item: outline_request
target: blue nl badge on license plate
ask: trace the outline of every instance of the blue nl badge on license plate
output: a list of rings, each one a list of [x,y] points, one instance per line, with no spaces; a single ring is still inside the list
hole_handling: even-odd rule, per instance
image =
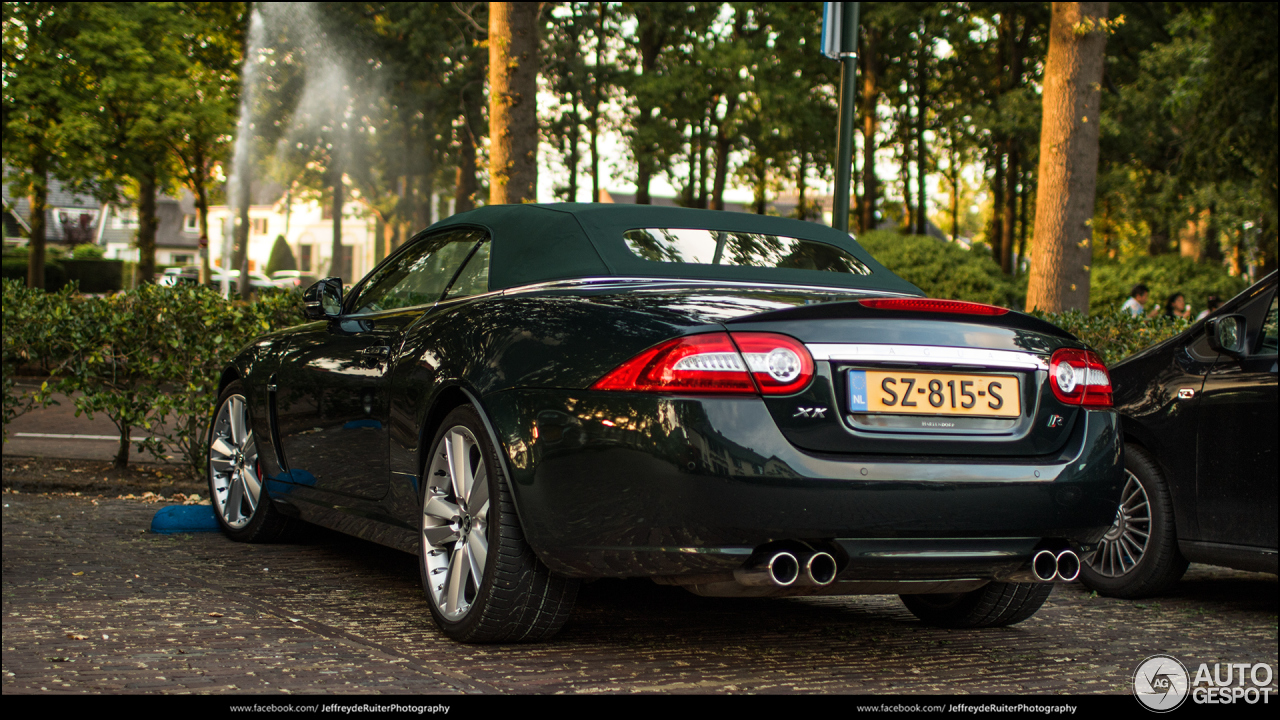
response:
[[[867,398],[866,375],[865,371],[855,370],[850,370],[847,375],[848,379],[848,410],[854,412],[861,411],[865,412],[867,409]]]

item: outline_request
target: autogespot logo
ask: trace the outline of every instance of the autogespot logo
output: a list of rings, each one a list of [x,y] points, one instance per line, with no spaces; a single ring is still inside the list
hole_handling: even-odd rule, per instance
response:
[[[1133,692],[1140,703],[1150,710],[1157,712],[1168,712],[1180,706],[1187,699],[1189,688],[1189,676],[1186,669],[1178,659],[1168,655],[1155,655],[1144,660],[1135,671],[1132,680]]]
[[[1134,672],[1132,683],[1134,695],[1142,705],[1155,712],[1166,712],[1176,709],[1190,696],[1193,702],[1199,704],[1231,704],[1241,701],[1248,704],[1268,704],[1273,690],[1270,686],[1274,676],[1272,667],[1265,663],[1216,663],[1211,670],[1207,663],[1200,664],[1193,679],[1179,659],[1163,654],[1152,656],[1143,661]]]

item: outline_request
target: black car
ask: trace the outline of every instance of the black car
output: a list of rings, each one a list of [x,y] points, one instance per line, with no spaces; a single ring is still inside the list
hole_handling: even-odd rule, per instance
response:
[[[1276,574],[1277,562],[1277,276],[1274,272],[1184,332],[1120,362],[1112,370],[1116,407],[1123,417],[1126,483],[1115,522],[1083,569],[1084,583],[1104,594],[1135,598],[1158,594],[1179,580],[1191,561]]]
[[[1109,377],[1097,355],[1053,325],[995,306],[929,298],[873,260],[847,233],[801,221],[743,214],[645,206],[531,205],[489,206],[436,223],[390,256],[345,294],[337,277],[320,281],[305,294],[310,323],[255,340],[225,369],[211,430],[210,493],[224,530],[238,541],[270,540],[299,518],[417,554],[430,610],[446,635],[469,642],[547,638],[566,622],[580,578],[645,577],[711,597],[899,593],[910,610],[927,622],[960,627],[1005,626],[1033,615],[1057,581],[1070,581],[1112,521],[1124,476]]]

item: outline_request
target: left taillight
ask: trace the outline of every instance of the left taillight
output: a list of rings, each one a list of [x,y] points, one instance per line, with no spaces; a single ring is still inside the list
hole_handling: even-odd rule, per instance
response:
[[[1088,408],[1108,408],[1113,406],[1111,379],[1108,372],[1097,353],[1087,350],[1067,348],[1055,351],[1051,356],[1049,370],[1051,388],[1056,398],[1066,404],[1082,406]]]
[[[713,394],[746,394],[784,395],[798,392],[809,384],[814,374],[813,359],[802,343],[790,337],[773,333],[740,332],[736,333],[713,333],[676,338],[648,349],[619,366],[591,386],[596,390]]]

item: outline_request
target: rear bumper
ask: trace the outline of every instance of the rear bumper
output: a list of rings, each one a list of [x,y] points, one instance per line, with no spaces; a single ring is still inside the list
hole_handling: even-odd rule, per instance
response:
[[[781,435],[761,400],[753,398],[686,398],[580,391],[504,391],[483,400],[507,456],[513,494],[526,538],[542,560],[556,572],[577,577],[681,576],[732,571],[760,547],[774,543],[804,543],[833,552],[840,564],[839,580],[1000,579],[1026,565],[1038,545],[1047,540],[1088,548],[1111,526],[1123,482],[1122,451],[1115,412],[1081,412],[1064,451],[1054,457],[1021,459],[901,457],[816,454],[799,450]]]

